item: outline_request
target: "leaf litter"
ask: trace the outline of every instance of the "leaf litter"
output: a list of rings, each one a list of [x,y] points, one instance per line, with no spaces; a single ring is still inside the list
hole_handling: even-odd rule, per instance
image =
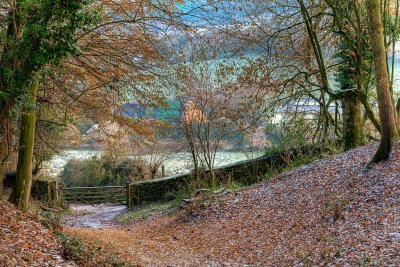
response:
[[[32,267],[36,266],[40,267],[45,266],[75,266],[72,262],[68,262],[62,258],[62,248],[57,239],[52,232],[38,221],[33,215],[19,211],[15,206],[7,202],[0,200],[0,266],[27,266]]]
[[[63,229],[66,234],[80,236],[83,240],[109,247],[133,266],[400,266],[400,150],[397,144],[389,160],[373,165],[371,169],[364,169],[377,147],[376,142],[333,157],[323,159],[277,176],[268,181],[250,187],[238,193],[233,193],[211,199],[198,199],[200,205],[184,208],[172,216],[161,215],[131,222],[122,226],[99,229],[89,229],[69,227]],[[0,266],[71,266],[61,257],[62,249],[54,235],[31,215],[20,212],[11,204],[0,200]]]
[[[400,266],[400,148],[396,146],[389,160],[373,165],[371,169],[364,169],[378,145],[374,143],[332,157],[323,159],[277,176],[268,181],[252,186],[239,193],[233,193],[213,201],[208,201],[195,210],[186,208],[173,216],[156,216],[115,228],[97,229],[66,228],[67,233],[79,236],[86,240],[95,240],[111,246],[133,264],[140,266]]]

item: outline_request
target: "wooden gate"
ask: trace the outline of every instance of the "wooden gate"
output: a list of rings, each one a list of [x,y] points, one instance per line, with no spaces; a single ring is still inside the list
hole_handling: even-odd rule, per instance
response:
[[[127,204],[128,192],[128,185],[126,186],[112,186],[90,187],[76,187],[62,188],[62,194],[66,203],[84,203],[95,204],[106,203],[123,204]]]

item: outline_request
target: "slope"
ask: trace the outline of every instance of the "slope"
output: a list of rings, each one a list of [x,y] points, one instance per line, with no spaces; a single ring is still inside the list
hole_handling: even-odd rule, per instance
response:
[[[376,149],[376,144],[370,144],[334,157],[323,159],[275,177],[268,181],[220,198],[204,200],[197,206],[192,205],[172,216],[156,216],[119,228],[98,230],[71,228],[67,229],[68,233],[81,236],[86,240],[97,240],[111,245],[131,262],[141,266],[304,266],[367,266],[371,265],[386,266],[400,266],[400,150],[398,146],[389,160],[375,165],[369,170],[364,169]]]
[[[23,213],[10,203],[0,200],[0,266],[76,266],[68,263],[62,258],[62,248],[52,232],[41,224],[38,220],[28,213]]]

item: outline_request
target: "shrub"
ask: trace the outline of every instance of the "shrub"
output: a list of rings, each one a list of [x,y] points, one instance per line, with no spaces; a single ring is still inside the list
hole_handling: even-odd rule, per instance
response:
[[[99,243],[100,242],[86,242],[80,238],[75,236],[69,236],[59,232],[58,237],[61,242],[63,249],[63,254],[64,258],[73,260],[81,266],[133,266],[124,260],[116,253],[114,253],[112,248]]]
[[[135,180],[140,180],[153,178],[148,164],[140,160],[135,160],[127,158],[119,160],[112,160],[106,157],[99,158],[97,157],[93,157],[85,160],[78,160],[74,159],[69,161],[65,166],[63,171],[60,176],[61,180],[65,186],[69,187],[78,186],[96,186],[119,185],[125,185],[127,182],[131,182]]]
[[[305,118],[300,116],[301,117],[294,118],[290,121],[283,121],[278,125],[270,124],[266,126],[265,131],[267,140],[271,141],[272,147],[270,150],[275,150],[282,151],[282,150],[305,146],[306,145],[312,143],[313,136],[314,128],[313,121],[310,121]]]

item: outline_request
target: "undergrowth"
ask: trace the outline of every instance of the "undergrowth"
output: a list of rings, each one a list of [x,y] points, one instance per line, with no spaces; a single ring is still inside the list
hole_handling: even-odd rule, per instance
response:
[[[138,206],[133,209],[127,211],[117,216],[116,221],[121,224],[129,222],[133,220],[139,220],[144,219],[156,214],[162,214],[170,212],[173,208],[177,207],[176,201],[171,201],[167,202],[162,202],[149,204],[145,204]]]
[[[115,267],[124,266],[134,266],[121,259],[121,256],[114,252],[113,252],[111,248],[104,247],[96,242],[94,243],[84,242],[81,238],[69,236],[63,233],[58,233],[58,237],[61,242],[63,249],[63,256],[65,259],[72,260],[80,266],[111,266]]]
[[[122,224],[147,218],[155,215],[162,214],[168,216],[172,216],[177,214],[179,208],[185,207],[184,203],[189,199],[195,198],[201,196],[202,197],[213,198],[216,196],[221,196],[227,193],[237,192],[245,188],[245,185],[237,181],[232,181],[228,183],[218,183],[214,189],[214,190],[206,188],[207,183],[201,181],[197,182],[194,181],[184,188],[181,188],[175,195],[175,199],[167,202],[144,203],[134,207],[116,217],[116,222]]]

